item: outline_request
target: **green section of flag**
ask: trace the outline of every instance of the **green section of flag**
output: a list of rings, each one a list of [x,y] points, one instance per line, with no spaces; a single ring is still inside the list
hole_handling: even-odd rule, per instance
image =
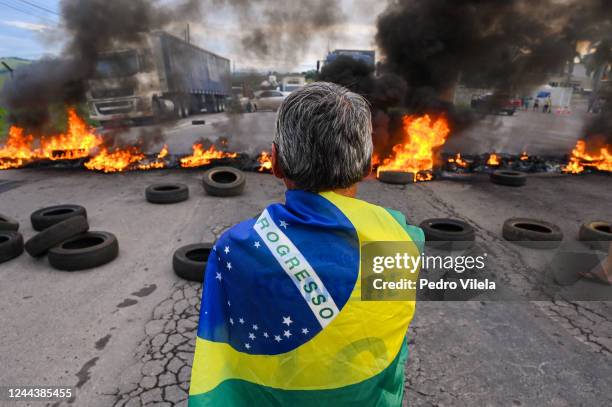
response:
[[[366,406],[387,407],[401,407],[404,391],[404,369],[408,354],[407,346],[405,342],[398,355],[388,367],[377,375],[360,383],[335,389],[319,390],[282,390],[235,379],[226,380],[210,392],[189,397],[189,407],[246,406],[263,406],[318,407]]]
[[[424,249],[424,245],[425,239],[424,233],[421,228],[412,225],[408,225],[405,216],[400,212],[389,208],[385,208],[390,215],[401,225],[408,234],[412,240],[417,246],[420,252]]]

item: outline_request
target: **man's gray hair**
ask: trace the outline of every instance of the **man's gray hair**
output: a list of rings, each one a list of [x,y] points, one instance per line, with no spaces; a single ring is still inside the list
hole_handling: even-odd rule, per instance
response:
[[[371,115],[368,103],[364,98],[339,85],[326,82],[316,82],[292,92],[283,102],[279,109],[274,140],[278,153],[279,164],[285,176],[296,184],[298,188],[315,192],[348,187],[359,181],[370,172],[373,146]]]

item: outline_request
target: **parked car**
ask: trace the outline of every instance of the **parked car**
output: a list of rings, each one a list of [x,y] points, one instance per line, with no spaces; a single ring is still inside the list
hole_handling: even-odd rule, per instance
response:
[[[275,90],[266,90],[258,94],[252,99],[250,101],[249,105],[247,105],[247,111],[251,112],[261,110],[270,110],[277,111],[286,96],[283,92]]]
[[[511,116],[517,111],[517,105],[520,105],[520,100],[511,98],[507,95],[489,93],[482,95],[473,95],[471,101],[471,106],[472,108],[487,114],[499,114],[504,113]]]

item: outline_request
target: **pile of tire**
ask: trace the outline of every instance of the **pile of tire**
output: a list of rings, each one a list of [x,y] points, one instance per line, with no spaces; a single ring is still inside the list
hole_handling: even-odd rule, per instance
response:
[[[117,239],[112,233],[99,231],[90,231],[85,207],[77,205],[58,205],[40,209],[32,213],[30,217],[33,229],[40,232],[23,243],[23,237],[16,231],[20,225],[10,218],[0,214],[0,262],[19,256],[24,250],[35,259],[48,255],[49,264],[56,269],[68,271],[84,270],[100,266],[112,261],[118,256],[119,248]],[[12,226],[13,230],[1,230]]]

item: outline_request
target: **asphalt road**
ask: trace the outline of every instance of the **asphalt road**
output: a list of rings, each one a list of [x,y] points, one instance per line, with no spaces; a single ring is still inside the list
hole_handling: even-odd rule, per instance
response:
[[[193,242],[212,241],[226,228],[258,213],[268,204],[283,199],[283,186],[269,174],[247,173],[247,191],[237,198],[224,199],[205,196],[200,185],[201,171],[169,170],[109,175],[80,171],[40,170],[13,170],[0,173],[0,211],[18,219],[25,239],[35,234],[29,223],[29,214],[40,207],[69,202],[86,206],[92,229],[115,232],[121,247],[120,257],[112,263],[90,271],[62,272],[51,269],[46,259],[34,260],[27,255],[0,265],[0,367],[0,385],[70,385],[78,388],[74,406],[136,406],[150,402],[156,405],[183,405],[188,387],[201,289],[198,284],[181,281],[171,270],[171,255],[176,248]],[[410,357],[407,369],[406,401],[412,405],[518,405],[591,406],[612,404],[609,386],[612,369],[612,308],[609,303],[583,302],[420,302],[408,336]],[[538,253],[506,244],[500,236],[502,222],[510,216],[528,216],[553,221],[561,227],[567,241],[573,240],[583,220],[612,218],[610,176],[572,176],[543,174],[531,177],[524,188],[509,188],[491,184],[483,174],[461,181],[448,180],[393,187],[371,179],[361,183],[360,198],[403,211],[413,224],[430,217],[456,217],[468,221],[502,267],[492,271],[493,277],[520,290],[529,289]],[[192,193],[189,201],[169,206],[146,204],[143,194],[147,184],[161,181],[187,182]]]
[[[187,394],[201,289],[198,284],[181,281],[171,270],[171,255],[176,248],[189,243],[215,240],[224,229],[261,211],[267,204],[284,199],[282,183],[267,174],[248,173],[246,193],[236,198],[222,199],[205,196],[200,185],[201,170],[167,170],[108,175],[83,171],[29,170],[0,171],[0,212],[19,219],[25,239],[34,235],[28,214],[41,207],[64,203],[79,203],[87,208],[92,230],[112,231],[118,237],[122,251],[117,261],[91,271],[67,273],[51,269],[45,259],[35,260],[27,255],[0,265],[0,385],[69,385],[78,388],[72,405],[95,406],[183,405]],[[612,375],[612,305],[600,302],[424,302],[419,303],[408,337],[411,352],[407,369],[406,402],[415,406],[504,405],[541,406],[612,405],[609,386]],[[403,211],[413,224],[430,217],[453,217],[463,219],[475,227],[477,237],[502,266],[492,271],[493,277],[522,293],[534,287],[533,274],[538,272],[540,253],[509,245],[500,237],[503,220],[513,216],[530,216],[559,224],[568,242],[574,240],[580,224],[585,220],[612,219],[612,192],[610,175],[576,176],[541,174],[532,176],[524,188],[508,188],[491,184],[485,175],[392,187],[369,178],[360,185],[359,198]],[[164,128],[165,141],[153,136],[156,127],[132,128],[125,137],[151,136],[150,151],[156,151],[157,143],[167,142],[172,152],[187,152],[194,141],[202,137],[231,137],[230,147],[243,145],[256,151],[270,144],[274,123],[274,113],[258,113],[234,117],[206,115],[207,125],[191,126],[191,118]],[[539,151],[553,152],[574,145],[580,119],[527,113],[501,119],[506,127],[539,129]],[[184,182],[190,186],[191,199],[169,207],[145,203],[144,188],[152,182]],[[488,143],[522,151],[524,140],[517,140],[510,130],[473,135],[479,152],[489,151]],[[548,133],[549,120],[557,120],[557,132]]]

